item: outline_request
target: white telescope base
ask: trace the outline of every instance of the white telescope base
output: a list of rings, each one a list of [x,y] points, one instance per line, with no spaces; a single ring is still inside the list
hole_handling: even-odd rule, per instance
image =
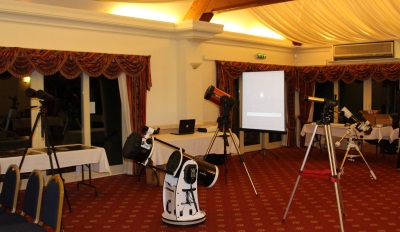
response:
[[[191,167],[195,167],[196,172],[192,174],[196,176],[195,181],[191,184],[186,183],[185,178],[185,172],[180,170],[179,176],[177,177],[167,173],[165,177],[163,188],[163,199],[164,211],[162,215],[162,219],[164,223],[175,225],[192,225],[197,224],[202,222],[206,220],[206,215],[204,211],[200,210],[198,202],[197,185],[197,163],[192,160],[188,160],[182,164],[182,170],[185,170],[186,166],[190,165]]]
[[[169,214],[163,213],[162,216],[162,221],[165,223],[173,225],[181,225],[181,226],[198,224],[204,222],[206,218],[206,215],[204,211],[200,211],[197,216],[200,218],[191,217],[190,219],[186,220],[176,220],[176,217],[172,218],[168,218],[171,216]],[[200,216],[202,217],[199,217]]]

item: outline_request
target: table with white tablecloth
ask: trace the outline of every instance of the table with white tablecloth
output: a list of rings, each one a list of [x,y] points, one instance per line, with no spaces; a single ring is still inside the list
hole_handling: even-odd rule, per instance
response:
[[[176,147],[185,149],[185,153],[193,157],[198,156],[205,155],[215,133],[207,133],[197,132],[193,134],[182,135],[166,134],[159,134],[154,137],[162,141],[170,144]],[[154,165],[161,165],[166,164],[171,154],[175,149],[168,146],[162,143],[156,141],[153,147],[154,151],[151,158]],[[224,142],[221,136],[223,133],[220,132],[213,143],[209,153],[220,154],[224,154]],[[229,133],[228,134],[228,145],[226,149],[227,154],[236,154],[237,152],[236,148]],[[239,145],[239,141],[236,135],[232,134],[238,146]]]
[[[92,183],[92,176],[91,174],[92,170],[98,172],[106,172],[111,174],[111,170],[109,164],[106,154],[105,149],[101,147],[88,146],[80,144],[73,144],[71,145],[66,145],[54,146],[55,153],[49,146],[50,152],[48,152],[48,148],[29,148],[24,157],[24,149],[6,150],[0,151],[0,162],[1,174],[4,174],[9,166],[13,164],[20,166],[20,173],[26,173],[31,172],[35,169],[42,170],[48,170],[53,169],[54,173],[58,173],[59,168],[71,167],[76,166],[76,174],[82,173],[82,180],[77,182],[77,188],[81,184],[91,187],[95,190],[96,196],[98,195],[97,189]],[[88,170],[89,176],[87,184],[85,180],[83,169]]]
[[[390,136],[390,143],[392,143],[394,141],[399,139],[399,128],[397,128],[394,130],[393,131]]]
[[[69,145],[55,146],[57,159],[59,163],[60,168],[66,167],[77,166],[77,175],[81,170],[81,165],[90,165],[91,170],[98,172],[107,172],[111,174],[111,170],[108,161],[104,148],[99,147],[87,146],[79,144]],[[20,171],[21,173],[30,172],[35,169],[43,170],[47,170],[51,169],[50,160],[46,148],[29,148],[24,160]],[[18,149],[14,150],[10,150],[0,151],[0,160],[1,174],[4,174],[9,165],[14,164],[20,165],[21,160],[24,154],[23,149]],[[51,155],[53,168],[57,168],[57,166],[54,154]]]
[[[357,135],[357,137],[363,137],[364,140],[377,140],[379,141],[383,139],[389,140],[390,137],[394,129],[390,126],[386,126],[384,127],[374,127],[372,128],[372,132],[368,135],[363,132],[357,131],[359,130],[354,130],[354,131]],[[344,136],[349,128],[349,126],[345,126],[344,124],[332,124],[330,125],[331,129],[331,132],[333,137],[338,137],[340,138]],[[303,136],[307,134],[312,134],[314,130],[316,124],[314,123],[308,123],[310,124],[305,124],[302,129],[301,134]],[[318,128],[316,134],[323,135],[325,135],[324,126],[325,125],[318,125]]]
[[[376,158],[377,160],[379,142],[382,140],[389,140],[394,130],[391,126],[386,126],[382,127],[373,127],[370,134],[366,134],[355,129],[352,131],[358,136],[356,137],[361,138],[365,141],[376,146]],[[330,124],[331,131],[332,137],[336,137],[339,139],[344,136],[349,129],[349,126],[345,126],[345,124]],[[302,136],[306,136],[305,145],[308,146],[312,134],[315,128],[316,124],[314,123],[304,124],[301,133]],[[318,135],[325,136],[324,125],[318,125],[316,133]]]

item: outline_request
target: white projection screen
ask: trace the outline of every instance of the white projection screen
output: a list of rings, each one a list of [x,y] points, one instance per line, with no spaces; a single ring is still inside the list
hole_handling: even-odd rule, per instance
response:
[[[285,107],[285,88],[284,71],[261,71],[257,72],[243,72],[242,78],[241,99],[241,130],[256,130],[265,131],[286,132]]]

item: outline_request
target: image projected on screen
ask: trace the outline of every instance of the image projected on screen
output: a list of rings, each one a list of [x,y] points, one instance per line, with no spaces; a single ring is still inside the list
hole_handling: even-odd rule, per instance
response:
[[[242,93],[241,95],[242,99],[241,103],[242,121],[242,129],[249,129],[267,131],[275,131],[282,132],[286,131],[285,124],[285,96],[284,71],[261,71],[259,72],[244,72],[242,79]]]

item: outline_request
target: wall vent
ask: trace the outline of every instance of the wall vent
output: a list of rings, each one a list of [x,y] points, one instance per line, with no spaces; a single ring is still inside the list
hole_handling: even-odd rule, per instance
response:
[[[384,42],[377,42],[365,43],[349,44],[333,45],[333,60],[337,61],[340,60],[349,60],[366,59],[389,58],[395,58],[395,45],[396,45],[394,41],[386,41]]]

